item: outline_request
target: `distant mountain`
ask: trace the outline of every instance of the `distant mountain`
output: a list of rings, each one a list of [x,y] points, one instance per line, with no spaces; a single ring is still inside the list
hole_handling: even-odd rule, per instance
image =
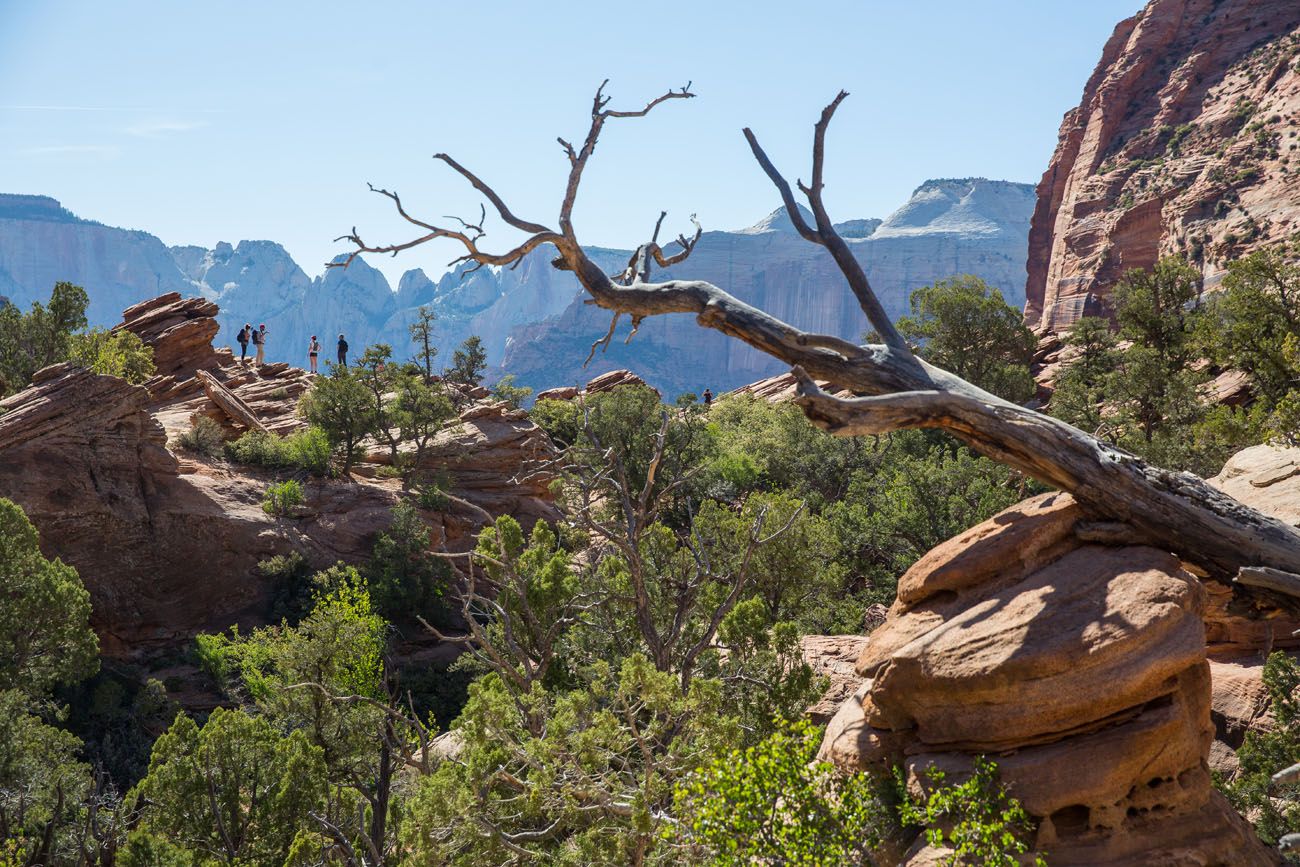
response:
[[[356,354],[368,343],[388,342],[400,358],[411,354],[407,329],[420,305],[431,304],[438,313],[437,338],[445,359],[470,334],[482,336],[493,374],[515,373],[523,383],[539,388],[574,383],[614,367],[631,367],[667,393],[729,388],[777,372],[781,366],[753,350],[698,327],[689,316],[673,316],[645,322],[629,346],[617,342],[582,370],[590,345],[607,331],[608,314],[583,303],[576,279],[550,267],[551,253],[539,249],[513,269],[459,267],[435,279],[418,269],[404,273],[394,291],[383,275],[358,257],[347,269],[332,268],[316,278],[307,275],[280,244],[262,240],[169,248],[149,233],[109,227],[75,216],[49,197],[0,194],[0,293],[21,307],[47,297],[56,280],[69,280],[87,287],[92,325],[113,325],[130,304],[169,291],[206,297],[220,305],[218,344],[230,345],[243,322],[268,325],[267,359],[303,364],[308,338],[316,333],[330,358],[335,337],[343,331]],[[977,179],[927,181],[888,220],[860,219],[838,224],[892,315],[902,315],[913,288],[958,273],[974,273],[1003,288],[1011,304],[1021,304],[1028,223],[1035,199],[1030,185]],[[797,325],[858,340],[866,324],[844,282],[823,251],[799,238],[782,208],[747,229],[708,232],[677,275],[707,279]],[[594,248],[588,254],[609,273],[623,269],[629,251]]]
[[[957,274],[974,273],[1000,289],[1011,305],[1022,306],[1028,229],[1035,199],[1032,185],[972,178],[928,181],[916,189],[908,201],[885,220],[857,220],[837,225],[866,272],[885,309],[895,318],[906,313],[913,289]],[[630,343],[623,345],[631,326],[625,319],[606,352],[598,352],[587,369],[581,367],[593,341],[607,331],[610,313],[575,300],[558,315],[512,333],[502,366],[533,388],[574,384],[596,374],[625,366],[636,371],[670,396],[686,391],[727,390],[782,371],[781,363],[735,340],[699,327],[690,314],[672,315],[646,320]],[[825,251],[799,237],[783,208],[750,227],[732,232],[706,232],[688,261],[663,275],[703,279],[796,326],[859,341],[868,325],[845,281]]]

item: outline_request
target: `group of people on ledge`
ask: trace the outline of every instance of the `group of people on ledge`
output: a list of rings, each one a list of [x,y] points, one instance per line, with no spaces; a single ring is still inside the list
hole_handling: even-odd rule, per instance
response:
[[[240,363],[246,362],[249,344],[253,345],[255,352],[254,364],[260,366],[265,363],[265,350],[268,334],[264,323],[255,329],[247,322],[239,332],[236,339],[240,346]],[[318,373],[318,357],[322,346],[315,335],[311,335],[307,351],[310,373]],[[337,345],[337,362],[340,367],[346,367],[349,347],[344,335],[339,333]]]

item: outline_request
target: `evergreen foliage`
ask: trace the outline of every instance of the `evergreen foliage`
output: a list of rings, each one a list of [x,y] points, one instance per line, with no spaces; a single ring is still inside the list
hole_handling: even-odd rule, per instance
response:
[[[486,366],[486,351],[479,336],[471,335],[453,352],[452,367],[444,374],[447,380],[466,387],[475,387],[481,384],[484,370]]]
[[[919,345],[919,354],[928,361],[996,395],[1015,402],[1024,402],[1033,397],[1036,389],[1029,367],[1036,341],[1032,333],[1024,324],[1021,312],[1006,303],[1000,291],[973,275],[962,275],[914,290],[910,298],[912,315],[898,319],[897,329],[908,340]]]
[[[85,327],[88,296],[83,288],[67,282],[57,282],[47,305],[35,301],[25,315],[13,304],[0,306],[0,397],[16,392],[26,387],[38,370],[69,358],[73,333]]]
[[[94,328],[72,336],[69,342],[68,359],[99,374],[116,376],[134,384],[140,384],[154,375],[153,348],[143,343],[139,336],[125,329],[110,331],[99,328]]]

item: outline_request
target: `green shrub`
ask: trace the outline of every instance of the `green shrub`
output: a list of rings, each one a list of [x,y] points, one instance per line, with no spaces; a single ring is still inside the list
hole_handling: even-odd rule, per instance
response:
[[[248,432],[231,442],[225,444],[225,452],[228,459],[237,463],[273,467],[283,467],[288,466],[287,458],[280,438],[275,435],[253,430]]]
[[[533,388],[514,385],[516,378],[514,374],[508,374],[500,379],[492,388],[493,397],[507,403],[511,408],[519,409],[522,405],[533,393]]]
[[[577,440],[581,421],[578,403],[574,401],[546,399],[537,401],[529,412],[530,419],[544,430],[558,447],[565,448]]]
[[[1234,807],[1250,819],[1261,840],[1273,846],[1286,834],[1300,831],[1300,785],[1294,783],[1275,787],[1270,783],[1272,775],[1300,761],[1300,665],[1283,652],[1273,652],[1265,663],[1262,678],[1269,695],[1274,724],[1270,730],[1249,730],[1237,753],[1239,772],[1231,782],[1215,780]]]
[[[451,506],[449,495],[439,485],[432,483],[427,483],[416,489],[414,500],[420,509],[443,512]]]
[[[219,457],[222,453],[224,441],[224,433],[220,425],[208,416],[198,416],[192,420],[191,427],[188,431],[183,432],[175,439],[178,445],[186,450],[211,457]]]
[[[318,476],[324,476],[330,474],[331,447],[327,436],[320,427],[310,426],[292,434],[283,441],[290,463],[294,466]]]
[[[101,328],[93,328],[85,332],[72,335],[69,345],[69,360],[99,374],[116,376],[135,384],[141,383],[153,376],[156,370],[153,358],[153,348],[143,343],[139,336],[127,330],[107,331]]]
[[[752,747],[724,755],[692,774],[676,789],[675,806],[681,820],[669,833],[678,837],[691,862],[720,865],[789,864],[834,866],[867,863],[897,832],[888,787],[879,785],[864,772],[841,777],[829,763],[816,760],[822,732],[806,720],[780,726],[774,734]]]
[[[301,469],[316,475],[328,475],[330,470],[331,447],[325,434],[319,427],[310,426],[285,438],[258,431],[249,431],[236,440],[225,444],[225,452],[228,459],[238,463],[282,469]]]
[[[310,566],[303,556],[296,551],[286,555],[277,555],[258,563],[258,571],[271,585],[270,619],[274,622],[286,621],[294,625],[310,611],[312,603],[312,592],[314,585]]]
[[[1009,795],[999,780],[996,764],[979,755],[976,759],[973,775],[961,784],[948,784],[944,772],[932,767],[926,771],[928,795],[924,800],[914,803],[904,800],[900,807],[900,816],[905,824],[924,827],[927,842],[936,847],[947,847],[953,850],[952,864],[982,864],[986,867],[1018,867],[1026,863],[1021,857],[1031,850],[1027,837],[1032,829],[1031,820],[1019,802]],[[1037,867],[1045,867],[1046,861],[1038,854],[1031,863]],[[902,786],[901,771],[895,770]]]
[[[280,483],[271,485],[267,490],[263,499],[262,508],[267,514],[279,517],[285,516],[295,507],[301,505],[304,501],[304,492],[301,484],[296,480],[291,479]]]
[[[450,574],[447,562],[430,554],[431,535],[416,509],[409,502],[402,502],[393,508],[391,526],[377,540],[366,573],[372,600],[376,610],[390,620],[411,618],[415,615],[443,619],[441,602]]]

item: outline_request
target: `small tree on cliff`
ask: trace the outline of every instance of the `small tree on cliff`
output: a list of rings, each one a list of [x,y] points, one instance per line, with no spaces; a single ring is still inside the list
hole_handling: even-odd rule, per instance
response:
[[[85,327],[88,298],[83,288],[68,282],[58,282],[54,287],[47,306],[35,301],[25,315],[12,303],[0,307],[0,396],[20,390],[29,383],[34,373],[44,367],[68,359],[72,333]]]
[[[0,599],[4,600],[0,607],[0,690],[16,689],[35,697],[43,696],[56,685],[74,683],[94,673],[98,667],[98,641],[89,625],[90,599],[75,569],[57,560],[47,560],[40,552],[37,532],[20,507],[0,497]]]
[[[86,818],[84,807],[94,788],[89,767],[76,759],[82,745],[76,736],[47,724],[53,688],[89,677],[98,669],[98,642],[89,626],[90,600],[75,570],[57,560],[47,560],[39,550],[37,532],[19,506],[0,497],[0,841],[0,862],[36,864],[61,863],[58,859]]]
[[[911,316],[899,319],[898,328],[903,336],[918,344],[921,357],[992,393],[1011,401],[1022,402],[1032,398],[1037,388],[1029,370],[1036,339],[1024,323],[1020,312],[1006,303],[1000,291],[973,275],[964,275],[916,289],[910,297]]]
[[[439,350],[433,343],[433,325],[437,317],[432,305],[425,305],[418,308],[415,321],[408,326],[409,334],[417,349],[416,360],[423,369],[427,381],[433,381],[433,361]]]
[[[451,382],[470,387],[478,386],[481,382],[486,364],[486,352],[478,335],[470,335],[453,354],[453,366],[446,374],[446,378]]]
[[[325,432],[331,446],[342,459],[342,473],[346,477],[355,462],[357,446],[372,432],[375,425],[375,414],[372,394],[360,378],[349,367],[335,366],[330,377],[317,377],[310,392],[303,397],[299,410],[305,419]]]
[[[398,371],[392,363],[392,348],[387,344],[380,343],[368,346],[355,365],[355,375],[364,386],[370,397],[370,411],[372,419],[371,433],[390,448],[390,458],[395,465],[398,461],[401,432],[392,410],[392,402],[389,397],[398,376]]]

